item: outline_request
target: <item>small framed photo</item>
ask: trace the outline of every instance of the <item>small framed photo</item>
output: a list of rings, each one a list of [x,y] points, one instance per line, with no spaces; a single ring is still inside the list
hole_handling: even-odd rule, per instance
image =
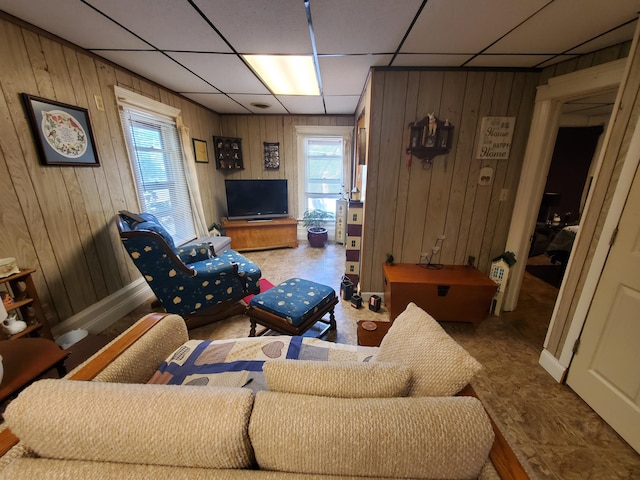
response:
[[[48,166],[99,166],[94,140],[87,109],[50,100],[23,93],[22,97],[25,107],[40,159],[42,164]]]
[[[264,169],[279,169],[280,165],[280,161],[279,142],[263,142],[264,152]]]
[[[207,142],[203,140],[196,139],[192,139],[193,144],[195,163],[207,163],[209,162],[207,146]]]

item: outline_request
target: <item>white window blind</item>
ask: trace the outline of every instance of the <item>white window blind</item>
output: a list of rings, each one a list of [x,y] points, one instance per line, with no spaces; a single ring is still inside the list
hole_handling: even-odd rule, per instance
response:
[[[344,185],[343,173],[344,169],[344,140],[342,136],[324,136],[320,137],[306,136],[304,141],[305,145],[305,181],[306,209],[319,209],[335,213],[336,199],[340,198]]]
[[[141,211],[154,214],[172,236],[177,246],[196,237],[192,212],[183,164],[183,158],[178,131],[174,122],[162,116],[122,105],[120,111],[121,119],[135,181]]]

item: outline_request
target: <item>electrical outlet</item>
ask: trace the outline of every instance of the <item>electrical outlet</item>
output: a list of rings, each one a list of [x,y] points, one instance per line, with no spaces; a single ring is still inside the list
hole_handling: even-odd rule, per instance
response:
[[[506,201],[507,199],[509,190],[507,189],[501,189],[499,200],[501,202]]]

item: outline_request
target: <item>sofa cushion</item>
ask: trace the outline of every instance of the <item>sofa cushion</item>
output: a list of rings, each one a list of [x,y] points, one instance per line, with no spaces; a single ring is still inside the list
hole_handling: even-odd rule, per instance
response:
[[[272,391],[332,397],[351,398],[366,398],[407,396],[411,373],[409,368],[397,364],[377,363],[331,362],[291,360],[265,362],[263,369],[267,388]]]
[[[258,464],[262,469],[305,474],[349,475],[368,477],[435,479],[464,479],[477,478],[488,456],[494,436],[489,419],[481,403],[473,397],[353,399],[331,398],[263,391],[257,393],[249,427],[249,434]]]
[[[382,341],[378,352],[372,360],[379,362],[395,362],[408,366],[412,372],[412,380],[409,396],[445,396],[454,395],[470,382],[482,366],[445,332],[433,317],[411,302],[402,314],[398,316]]]
[[[26,389],[7,407],[4,417],[10,429],[38,455],[49,458],[212,468],[246,468],[252,465],[253,457],[247,429],[253,402],[253,393],[247,389],[152,385],[120,384],[47,379],[36,382]]]

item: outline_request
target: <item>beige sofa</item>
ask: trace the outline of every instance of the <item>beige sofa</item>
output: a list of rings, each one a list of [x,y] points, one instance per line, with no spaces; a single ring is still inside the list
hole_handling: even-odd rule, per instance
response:
[[[175,479],[401,478],[432,479],[462,479],[527,478],[500,434],[496,432],[480,401],[471,396],[457,396],[481,366],[450,338],[429,315],[413,304],[397,319],[370,362],[271,361],[263,365],[268,390],[255,393],[242,387],[147,385],[161,363],[189,339],[183,320],[177,315],[148,315],[62,380],[41,380],[26,389],[5,409],[6,430],[0,433],[0,453],[7,449],[0,461],[0,478],[112,478],[145,479],[160,476]]]

